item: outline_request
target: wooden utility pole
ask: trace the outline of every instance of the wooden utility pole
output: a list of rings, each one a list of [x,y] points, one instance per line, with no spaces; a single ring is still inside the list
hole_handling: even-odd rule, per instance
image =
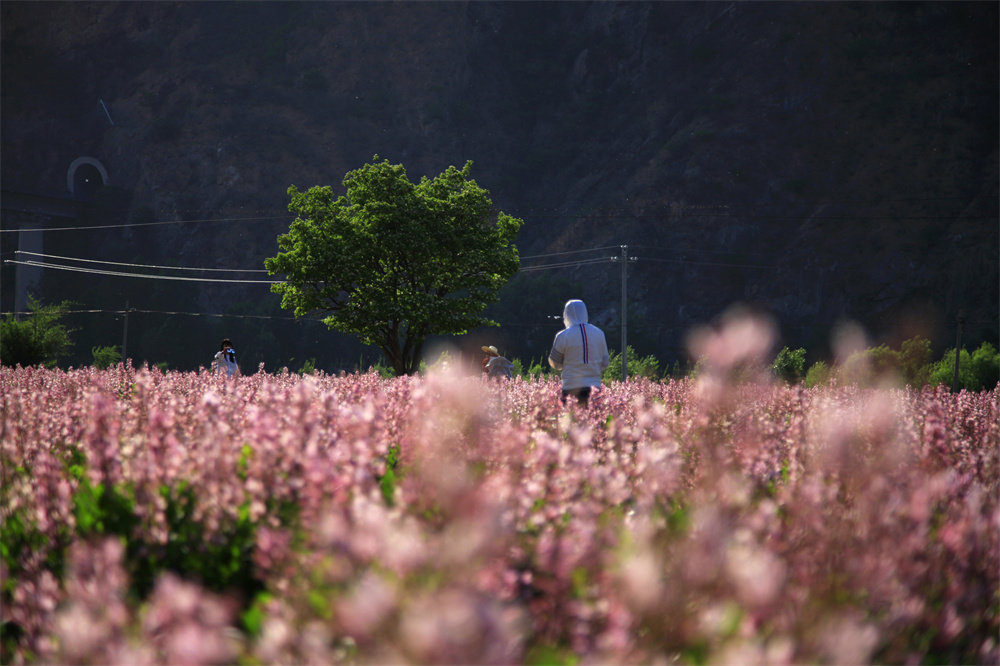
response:
[[[621,378],[622,382],[627,381],[627,265],[630,261],[635,262],[637,258],[628,256],[628,245],[622,245],[620,257],[611,259],[621,262],[622,269],[621,320],[621,359],[622,363]]]

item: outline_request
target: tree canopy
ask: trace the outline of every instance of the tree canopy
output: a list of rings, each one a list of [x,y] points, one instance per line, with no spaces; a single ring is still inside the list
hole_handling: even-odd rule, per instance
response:
[[[55,305],[45,305],[29,294],[28,305],[31,315],[23,320],[17,320],[13,314],[6,316],[0,323],[0,364],[7,366],[21,365],[23,367],[39,365],[50,368],[54,367],[60,358],[68,354],[73,345],[70,335],[73,331],[59,322],[72,304],[69,300]]]
[[[417,185],[410,181],[403,166],[380,161],[376,154],[373,162],[348,173],[343,180],[347,195],[336,197],[329,186],[315,186],[302,193],[291,185],[289,210],[297,215],[287,233],[278,237],[279,253],[263,262],[271,275],[284,275],[284,281],[272,285],[271,290],[282,295],[282,306],[300,316],[313,312],[327,312],[324,322],[331,329],[358,335],[365,344],[378,345],[397,375],[411,374],[419,367],[423,346],[429,335],[460,335],[475,327],[497,324],[481,315],[485,307],[498,300],[498,290],[519,270],[519,257],[514,242],[523,221],[501,212],[494,215],[488,192],[470,178],[471,160],[460,170],[453,166],[432,180],[424,176]]]

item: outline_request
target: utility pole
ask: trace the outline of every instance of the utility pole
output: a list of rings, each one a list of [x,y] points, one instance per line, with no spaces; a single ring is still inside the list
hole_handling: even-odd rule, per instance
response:
[[[128,315],[130,310],[128,301],[127,300],[124,312],[124,330],[123,334],[122,355],[122,363],[126,362],[127,339],[128,319]]]
[[[621,262],[622,271],[621,320],[621,357],[622,365],[621,378],[622,382],[627,381],[627,265],[630,261],[633,262],[638,258],[628,256],[628,245],[620,245],[621,253],[620,257],[612,257],[611,260]]]
[[[962,327],[964,323],[964,314],[962,310],[959,310],[958,317],[956,346],[955,351],[955,361],[953,382],[952,391],[958,392],[959,373],[961,345]]]

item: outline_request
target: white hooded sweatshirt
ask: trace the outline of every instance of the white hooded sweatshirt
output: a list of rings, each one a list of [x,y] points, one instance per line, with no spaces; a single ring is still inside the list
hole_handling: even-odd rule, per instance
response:
[[[609,354],[604,333],[598,328],[588,323],[588,314],[586,306],[582,300],[569,300],[564,307],[563,319],[566,328],[556,335],[549,356],[549,363],[555,369],[562,371],[562,389],[567,390],[600,385],[602,372],[609,366]]]

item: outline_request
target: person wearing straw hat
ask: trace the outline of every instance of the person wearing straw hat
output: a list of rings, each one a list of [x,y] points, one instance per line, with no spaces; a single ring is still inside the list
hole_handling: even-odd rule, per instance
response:
[[[484,374],[491,378],[511,378],[513,366],[511,362],[500,354],[498,350],[495,346],[484,346],[480,349],[486,354],[482,362],[482,369]]]

